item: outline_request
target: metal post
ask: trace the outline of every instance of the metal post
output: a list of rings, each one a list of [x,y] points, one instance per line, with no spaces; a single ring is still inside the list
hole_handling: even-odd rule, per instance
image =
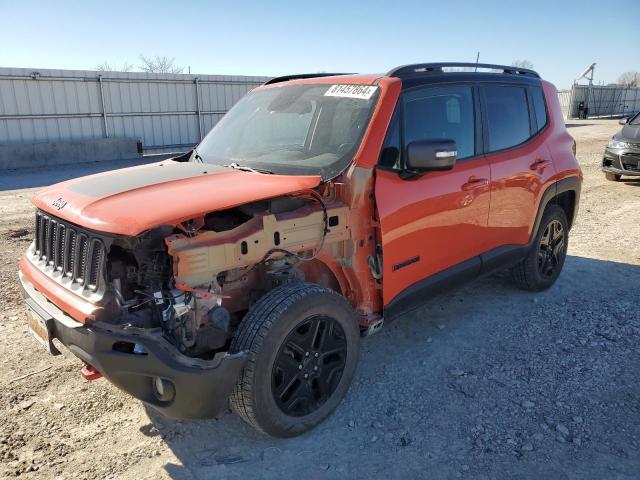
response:
[[[567,113],[567,120],[570,120],[574,118],[573,115],[573,106],[575,91],[576,83],[574,82],[571,88],[569,98],[569,103]]]
[[[203,128],[202,127],[201,115],[200,104],[200,93],[199,80],[196,76],[195,80],[196,96],[196,112],[197,116],[198,126],[199,141],[201,141],[203,137],[202,132]]]
[[[105,105],[104,97],[103,84],[102,75],[98,75],[98,78],[100,90],[100,94],[102,110],[103,121],[104,125],[105,137],[109,139],[109,133],[107,119],[107,115]]]

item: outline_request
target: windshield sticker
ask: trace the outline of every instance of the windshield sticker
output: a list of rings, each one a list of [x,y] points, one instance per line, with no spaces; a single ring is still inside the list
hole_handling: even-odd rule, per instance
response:
[[[332,85],[323,96],[327,96],[351,98],[363,99],[367,100],[370,99],[377,89],[378,87],[374,86],[360,85]]]

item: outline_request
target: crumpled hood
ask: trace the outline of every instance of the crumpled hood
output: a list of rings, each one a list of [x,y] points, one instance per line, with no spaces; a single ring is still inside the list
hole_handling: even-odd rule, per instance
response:
[[[301,176],[275,175],[246,172],[213,165],[166,160],[162,162],[122,169],[74,179],[53,185],[37,193],[33,200],[35,206],[65,220],[93,230],[131,236],[161,225],[176,225],[183,221],[211,211],[221,210],[256,201],[296,192],[318,186],[322,179],[318,176]]]

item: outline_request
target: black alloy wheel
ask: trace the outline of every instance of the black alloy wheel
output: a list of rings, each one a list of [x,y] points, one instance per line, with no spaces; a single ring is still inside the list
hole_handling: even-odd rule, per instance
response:
[[[540,275],[547,278],[551,278],[560,264],[561,257],[564,253],[565,239],[565,232],[563,227],[559,220],[552,220],[546,227],[540,240],[538,251],[538,268]]]
[[[336,320],[328,316],[318,315],[305,320],[295,327],[283,342],[272,369],[272,390],[275,402],[283,413],[292,416],[302,416],[310,414],[322,406],[334,392],[339,384],[345,366],[347,355],[347,345],[344,330]]]
[[[566,213],[558,204],[550,204],[546,208],[534,238],[531,242],[531,247],[525,257],[511,268],[511,277],[515,284],[524,290],[535,291],[541,291],[547,289],[556,281],[562,270],[567,254],[569,226]]]
[[[230,397],[231,408],[249,424],[261,431],[277,437],[291,437],[312,429],[332,413],[346,394],[355,372],[358,356],[360,332],[356,312],[346,299],[331,289],[315,284],[303,282],[285,284],[268,292],[251,307],[240,324],[230,347],[231,352],[248,352],[249,358]]]

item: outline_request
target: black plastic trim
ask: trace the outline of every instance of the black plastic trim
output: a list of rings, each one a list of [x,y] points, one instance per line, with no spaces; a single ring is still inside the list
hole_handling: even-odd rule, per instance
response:
[[[401,292],[384,308],[384,315],[385,319],[390,319],[409,312],[417,308],[423,304],[426,298],[433,297],[450,289],[474,279],[480,274],[482,264],[480,256],[477,256],[418,281]]]
[[[476,68],[498,70],[502,70],[502,74],[513,75],[522,75],[540,78],[539,74],[533,70],[519,67],[491,64],[460,62],[442,62],[440,63],[426,63],[410,64],[397,67],[388,72],[386,76],[402,78],[402,77],[408,75],[438,73],[445,73],[442,68]],[[476,72],[468,72],[471,73],[478,73]]]
[[[411,258],[410,258],[394,265],[393,266],[392,270],[395,271],[399,270],[405,267],[418,262],[420,261],[420,256],[416,256]]]
[[[611,173],[619,175],[630,176],[640,176],[640,172],[637,171],[623,170],[617,168],[611,167],[602,167],[602,171],[606,173]]]
[[[159,332],[140,329],[124,330],[116,326],[103,323],[81,326],[70,318],[65,321],[56,317],[56,313],[47,309],[48,300],[25,279],[21,277],[22,294],[27,305],[46,322],[52,338],[56,338],[82,361],[93,366],[114,385],[169,417],[179,419],[216,418],[228,409],[228,397],[248,357],[247,351],[235,354],[219,353],[211,361],[193,358],[180,354],[175,347],[165,340]],[[170,381],[175,389],[175,397],[166,401],[159,400],[154,391],[153,380],[157,377]],[[114,350],[114,344],[120,342],[140,345],[147,354],[135,354]]]
[[[273,78],[264,83],[263,85],[269,85],[288,81],[292,80],[303,79],[317,78],[324,77],[333,76],[352,75],[352,73],[308,73],[306,74],[295,74],[282,76]]]

